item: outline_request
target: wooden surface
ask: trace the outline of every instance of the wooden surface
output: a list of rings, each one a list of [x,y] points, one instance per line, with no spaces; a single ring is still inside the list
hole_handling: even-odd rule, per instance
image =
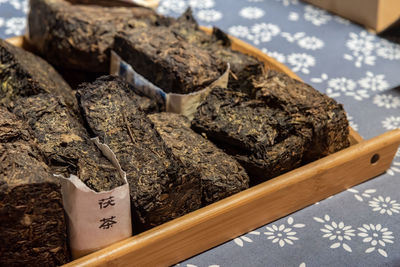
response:
[[[127,239],[67,264],[66,266],[166,266],[176,263],[282,217],[378,175],[382,173],[389,167],[400,142],[400,130],[392,131],[367,141],[363,140],[359,134],[350,128],[350,139],[352,146],[348,148],[268,181],[201,209],[169,222],[138,235]],[[264,62],[266,67],[284,72],[293,78],[301,79],[285,66],[264,54],[259,50],[233,37],[233,49],[255,56]],[[10,42],[29,50],[32,48],[21,38],[11,38]],[[371,159],[375,154],[379,155],[379,160],[371,165]]]
[[[25,38],[21,36],[15,36],[17,37],[8,38],[6,41],[9,43],[13,44],[15,46],[23,48],[26,50],[30,51],[30,49],[27,49],[26,45]]]
[[[345,0],[347,1],[339,0],[302,0],[312,4],[320,8],[325,9],[338,15],[364,25],[367,29],[371,29],[375,32],[380,32],[384,30],[399,19],[400,15],[400,0]]]
[[[353,128],[349,126],[349,137],[350,145],[358,144],[359,143],[365,140],[363,140],[363,139]]]

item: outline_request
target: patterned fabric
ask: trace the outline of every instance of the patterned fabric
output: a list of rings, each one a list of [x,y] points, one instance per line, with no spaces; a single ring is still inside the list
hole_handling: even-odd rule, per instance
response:
[[[364,138],[370,138],[386,131],[400,127],[400,87],[396,89],[400,84],[400,45],[392,43],[369,33],[363,28],[346,20],[296,0],[237,0],[233,1],[213,0],[163,0],[157,10],[163,14],[177,16],[189,6],[193,8],[196,17],[202,25],[210,26],[215,25],[233,35],[250,43],[289,67],[299,75],[304,81],[341,102],[347,110],[351,124]],[[255,230],[183,262],[178,266],[302,266],[400,266],[400,149],[389,170],[383,175]],[[27,1],[13,0],[0,0],[0,37],[5,38],[24,33]]]

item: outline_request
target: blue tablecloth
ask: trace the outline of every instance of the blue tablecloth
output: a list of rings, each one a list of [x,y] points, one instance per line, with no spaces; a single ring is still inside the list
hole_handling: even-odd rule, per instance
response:
[[[200,24],[210,26],[214,25],[256,46],[266,53],[287,65],[306,82],[342,103],[347,111],[352,127],[367,139],[400,126],[400,90],[395,88],[400,85],[400,45],[389,42],[368,32],[363,28],[346,20],[296,0],[239,0],[233,1],[211,0],[163,0],[157,10],[163,14],[177,16],[190,5]],[[400,150],[387,173],[372,180],[329,198],[194,257],[179,264],[181,266],[308,266],[400,266]],[[15,0],[0,0],[0,37],[5,38],[22,34],[25,28],[25,20],[27,9],[27,1]]]

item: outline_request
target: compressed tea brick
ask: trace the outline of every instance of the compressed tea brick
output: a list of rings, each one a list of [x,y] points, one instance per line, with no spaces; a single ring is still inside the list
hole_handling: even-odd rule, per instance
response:
[[[48,164],[55,173],[64,175],[65,178],[72,174],[78,176],[89,187],[97,192],[110,190],[125,183],[118,172],[111,163],[102,155],[100,150],[96,146],[90,139],[85,129],[80,123],[78,119],[68,110],[63,102],[56,97],[45,94],[41,94],[36,96],[20,99],[13,111],[18,116],[26,121],[32,129],[32,134],[37,140],[39,149],[43,152],[48,162]]]
[[[67,263],[70,258],[67,246],[66,225],[62,203],[60,188],[57,178],[52,175],[50,170],[44,162],[42,157],[31,138],[25,125],[13,115],[4,108],[0,106],[0,238],[1,242],[0,249],[0,266],[55,266]]]
[[[133,223],[137,226],[141,224],[146,228],[155,226],[199,208],[201,204],[201,197],[198,170],[186,165],[173,155],[154,128],[153,124],[139,108],[137,103],[131,96],[132,88],[118,78],[111,76],[103,76],[93,83],[82,85],[77,94],[80,106],[88,125],[94,134],[107,144],[114,152],[121,165],[122,170],[126,171],[130,189],[131,202],[134,209],[133,214],[139,221]]]
[[[293,117],[297,117],[305,122],[312,128],[312,143],[306,149],[304,157],[306,161],[311,161],[335,152],[340,150],[349,146],[348,134],[349,134],[347,117],[342,105],[337,103],[335,100],[319,92],[310,86],[302,82],[293,79],[283,73],[274,71],[270,71],[264,75],[260,76],[254,83],[254,87],[255,97],[263,101],[269,105],[274,106],[286,111]]]
[[[0,105],[4,105],[10,107],[14,107],[14,101],[21,97],[24,97],[34,95],[41,93],[50,93],[58,96],[64,99],[68,106],[77,110],[76,99],[70,87],[56,71],[45,61],[39,57],[20,48],[14,46],[1,39],[0,40]]]
[[[245,90],[251,82],[251,78],[260,74],[263,73],[263,63],[255,58],[231,49],[231,41],[228,36],[221,30],[215,27],[214,26],[212,36],[199,29],[199,26],[193,16],[191,9],[189,8],[180,18],[170,26],[171,30],[177,35],[192,44],[206,50],[224,63],[229,63],[231,68],[231,73],[229,81],[229,87],[241,90]]]
[[[140,7],[122,7],[118,6],[112,7],[108,6],[88,5],[70,2],[65,0],[30,0],[30,12],[28,17],[29,29],[29,38],[43,56],[54,65],[65,68],[82,70],[93,72],[108,72],[109,68],[109,51],[116,33],[126,27],[130,28],[143,27],[150,25],[168,24],[170,20],[156,14],[153,10]]]
[[[213,39],[218,41],[212,43],[205,48],[223,61],[229,63],[231,68],[230,76],[229,81],[229,87],[238,90],[246,92],[249,84],[251,84],[252,78],[263,73],[264,71],[264,64],[255,58],[245,54],[235,51],[231,50],[231,42],[228,36],[224,32],[219,29],[214,27],[213,32]]]
[[[31,138],[30,134],[26,125],[23,124],[22,121],[18,120],[15,115],[11,113],[4,107],[0,107],[0,143],[11,143],[15,141],[29,141]]]
[[[166,92],[179,93],[186,94],[200,90],[206,87],[222,75],[226,68],[226,64],[220,61],[212,54],[186,41],[167,27],[153,27],[146,29],[146,28],[127,30],[115,37],[114,49],[121,58],[129,64],[140,74],[148,80]]]
[[[172,113],[157,113],[148,116],[154,124],[156,129],[160,134],[167,146],[171,149],[173,154],[182,161],[197,167],[200,171],[202,198],[203,205],[207,205],[234,194],[248,188],[249,182],[249,177],[241,166],[234,158],[228,155],[218,148],[212,142],[197,134],[190,129],[190,121],[184,116]]]
[[[254,182],[271,178],[290,170],[304,163],[312,161],[349,146],[348,135],[348,123],[343,107],[334,100],[320,93],[308,85],[292,79],[285,74],[273,71],[269,71],[264,75],[258,77],[249,91],[252,95],[220,89],[213,90],[206,100],[198,109],[192,124],[195,130],[205,134],[234,156],[244,167]]]
[[[268,106],[261,100],[251,99],[247,94],[226,89],[219,88],[215,88],[207,97],[204,103],[199,106],[192,122],[192,128],[197,132],[206,134],[208,138],[216,143],[239,161],[246,170],[250,177],[253,184],[269,179],[295,168],[301,164],[304,149],[308,144],[310,140],[297,133],[297,127],[306,127],[305,123],[297,120],[286,112],[274,107]]]

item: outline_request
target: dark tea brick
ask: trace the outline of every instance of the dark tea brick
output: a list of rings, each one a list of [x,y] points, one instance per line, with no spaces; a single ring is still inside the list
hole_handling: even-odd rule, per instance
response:
[[[0,106],[0,238],[1,242],[0,249],[0,266],[56,266],[67,263],[70,259],[69,252],[67,246],[66,225],[59,182],[57,178],[53,176],[49,167],[45,164],[44,159],[30,135],[25,124],[4,108]]]
[[[11,107],[11,108],[16,104],[13,102],[20,98],[35,95],[42,93],[49,93],[61,97],[70,108],[77,110],[76,100],[72,90],[59,74],[54,69],[54,68],[45,61],[39,57],[18,47],[13,46],[5,41],[0,39],[0,105]]]
[[[86,130],[75,115],[69,110],[61,100],[56,97],[45,94],[38,95],[18,100],[14,113],[27,122],[32,129],[32,134],[36,138],[39,148],[43,153],[47,160],[48,164],[55,173],[60,174],[67,178],[71,174],[78,176],[86,185],[97,192],[110,190],[125,183],[118,172],[108,159],[103,156],[101,152],[97,147],[90,139]]]
[[[89,84],[83,84],[78,92],[79,103],[86,121],[92,132],[112,149],[120,163],[123,170],[127,172],[127,177],[130,187],[131,202],[134,210],[133,214],[137,220],[134,225],[141,225],[146,228],[158,225],[197,209],[201,206],[201,197],[198,170],[192,166],[186,165],[171,152],[155,129],[153,124],[139,107],[138,103],[132,96],[132,88],[118,78],[111,76],[104,76]]]
[[[227,197],[248,188],[249,182],[249,177],[239,163],[233,158],[218,148],[210,141],[193,131],[190,127],[190,121],[182,115],[171,113],[156,113],[149,115],[150,120],[154,123],[156,129],[160,134],[166,145],[171,149],[173,154],[183,162],[197,167],[200,171],[202,199],[203,205],[207,205]]]
[[[114,35],[125,28],[145,28],[151,25],[163,25],[169,23],[169,19],[156,14],[153,10],[147,8],[137,7],[122,7],[117,4],[114,7],[109,4],[105,6],[101,6],[105,1],[96,5],[87,1],[47,0],[30,0],[30,11],[28,16],[29,36],[30,42],[35,45],[41,54],[45,58],[54,65],[69,69],[74,69],[92,72],[108,72],[109,68],[109,51],[114,39]]]

